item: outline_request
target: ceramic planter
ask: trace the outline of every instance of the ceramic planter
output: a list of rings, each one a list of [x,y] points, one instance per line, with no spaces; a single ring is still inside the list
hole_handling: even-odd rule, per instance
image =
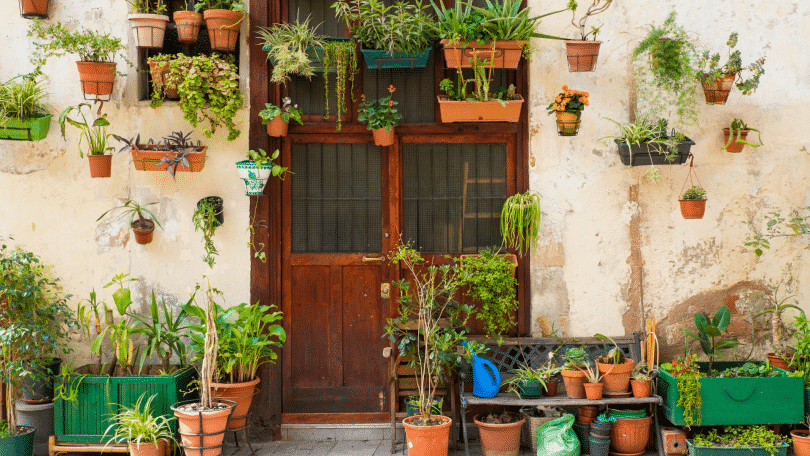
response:
[[[492,64],[486,67],[509,69],[514,69],[518,68],[526,41],[514,40],[500,40],[488,44],[480,45],[476,42],[456,42],[445,39],[441,41],[443,48],[447,68],[472,68],[471,59],[477,54],[479,61],[486,60]]]
[[[48,18],[48,14],[49,0],[19,0],[20,4],[21,16],[24,18]]]
[[[603,390],[604,384],[602,383],[584,383],[583,385],[585,390],[586,398],[590,400],[597,400],[602,399],[603,394]]]
[[[598,361],[596,362],[600,375],[603,375],[604,391],[605,395],[618,394],[625,393],[629,391],[630,376],[633,370],[634,362],[632,359],[626,358],[624,364],[606,364]]]
[[[491,424],[481,421],[483,418],[482,414],[474,417],[474,422],[478,427],[484,456],[517,456],[519,452],[521,428],[526,421],[522,415],[516,414],[510,414],[516,421],[505,424]]]
[[[150,220],[144,220],[145,225],[152,225],[148,228],[142,227],[137,229],[134,224],[138,222],[136,219],[131,226],[135,236],[135,242],[141,245],[146,245],[152,242],[153,238],[153,234],[155,227],[155,223]]]
[[[167,440],[161,440],[156,443],[154,442],[148,443],[140,442],[142,443],[130,442],[128,445],[131,456],[163,456],[167,454]]]
[[[516,100],[503,101],[503,106],[500,101],[481,101],[477,102],[461,101],[453,101],[444,95],[439,95],[438,100],[441,120],[443,123],[458,122],[518,122],[524,100],[518,95]]]
[[[518,389],[520,393],[521,398],[528,398],[530,399],[542,397],[544,393],[545,389],[540,381],[534,380],[523,380],[518,382]]]
[[[91,177],[96,178],[107,178],[111,176],[111,165],[112,155],[88,155]]]
[[[784,444],[776,445],[774,454],[770,452],[766,448],[761,446],[747,447],[705,447],[695,446],[691,439],[687,439],[688,455],[691,456],[785,456],[787,452],[788,444]]]
[[[271,175],[272,167],[272,163],[264,163],[259,169],[252,160],[244,160],[236,163],[238,174],[240,178],[244,180],[246,187],[246,195],[251,196],[259,196],[263,195],[265,186]]]
[[[222,9],[205,10],[203,14],[207,27],[212,50],[226,51],[231,52],[235,50],[238,39],[239,31],[244,15],[242,12]]]
[[[281,115],[279,115],[270,120],[267,124],[267,132],[269,136],[277,137],[281,137],[286,136],[288,131],[289,123],[284,121]]]
[[[385,147],[393,145],[395,141],[395,127],[391,127],[390,132],[383,128],[372,130],[373,137],[375,145]]]
[[[116,75],[116,62],[86,62],[78,61],[77,63],[82,91],[86,95],[107,96],[112,94]]]
[[[577,398],[581,399],[586,397],[583,384],[587,376],[582,371],[576,370],[568,370],[564,369],[559,373],[561,373],[565,387],[567,396],[570,398]]]
[[[169,18],[168,16],[156,14],[129,14],[128,18],[131,23],[136,45],[138,48],[155,49],[161,49],[163,46],[165,31]]]
[[[172,158],[176,156],[177,152],[172,150],[166,151],[155,150],[139,149],[130,149],[130,151],[136,170],[143,171],[166,171],[168,167],[168,163],[159,163],[162,159],[168,157]],[[200,146],[194,151],[187,154],[186,158],[189,163],[188,166],[181,162],[174,165],[175,172],[200,172],[204,168],[206,157],[207,146]],[[139,147],[147,147],[144,145],[139,145]]]
[[[431,53],[433,47],[429,47],[421,53],[412,54],[406,53],[396,53],[392,54],[385,50],[368,49],[364,47],[360,47],[365,62],[368,69],[390,69],[413,68],[425,68]]]
[[[706,104],[725,104],[734,83],[735,75],[731,74],[732,75],[725,75],[713,82],[709,83],[702,83]]]
[[[431,416],[441,421],[441,424],[433,426],[418,426],[411,423],[421,420],[421,416],[406,417],[403,421],[403,426],[405,430],[406,437],[405,438],[409,456],[445,456],[448,454],[449,434],[452,421],[449,417],[438,415]]]
[[[590,423],[595,420],[599,413],[599,407],[595,405],[584,405],[578,407],[577,412],[576,421],[583,423]],[[585,398],[584,394],[582,398]]]
[[[178,11],[173,13],[173,19],[176,24],[179,42],[185,44],[192,44],[197,42],[199,31],[203,21],[203,14],[192,11]]]
[[[27,456],[31,456],[33,453],[33,448],[35,429],[28,427],[18,426],[18,430],[22,432],[21,434],[4,438],[0,438],[0,455]]]
[[[179,95],[176,87],[167,87],[167,76],[171,69],[169,62],[164,62],[152,61],[148,63],[154,91],[154,85],[159,85],[163,87],[165,97],[169,99],[178,99]]]
[[[559,136],[577,136],[580,124],[580,120],[581,112],[572,112],[558,111],[556,114],[556,122]]]
[[[706,200],[683,200],[679,200],[681,215],[686,219],[699,219],[703,218],[705,212]]]
[[[806,430],[795,430],[790,433],[793,440],[793,446],[794,452],[796,456],[810,456],[810,431]]]
[[[631,166],[658,165],[673,165],[685,163],[690,153],[691,147],[695,145],[695,142],[688,138],[678,144],[672,161],[667,161],[667,151],[665,145],[658,143],[639,143],[631,144],[629,148],[627,143],[619,139],[614,140],[618,147],[618,153],[623,164]]]
[[[652,417],[647,417],[639,418],[617,418],[611,429],[611,446],[619,453],[632,454],[643,453],[649,440],[650,428]]]
[[[724,138],[724,145],[728,144],[728,146],[724,149],[728,152],[735,153],[739,153],[744,149],[745,144],[741,142],[737,142],[737,132],[735,131],[731,142],[729,145],[730,129],[728,128],[723,128]],[[745,142],[750,131],[751,130],[740,130],[740,139]]]
[[[570,40],[565,41],[569,71],[574,72],[578,72],[593,71],[597,61],[600,47],[602,43],[601,41],[579,41]]]
[[[49,131],[52,114],[41,115],[24,119],[8,118],[4,124],[0,126],[0,139],[22,140],[31,141],[38,141],[47,137]]]
[[[650,396],[651,392],[652,380],[648,379],[640,381],[639,380],[631,379],[631,388],[633,393],[633,397],[638,398],[645,398]]]
[[[548,397],[552,397],[556,396],[558,391],[559,383],[558,381],[546,381],[546,387],[543,392],[543,395]]]
[[[198,403],[198,401],[188,401],[175,404],[171,407],[178,422],[179,433],[181,437],[181,444],[186,455],[193,456],[217,456],[221,454],[223,441],[229,418],[233,413],[235,402],[219,399],[211,401],[225,407],[217,410],[207,411],[185,411],[182,407],[191,404]]]

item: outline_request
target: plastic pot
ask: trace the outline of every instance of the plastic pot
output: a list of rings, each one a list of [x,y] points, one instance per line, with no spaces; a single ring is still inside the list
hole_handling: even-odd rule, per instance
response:
[[[31,456],[33,453],[33,448],[35,429],[31,427],[22,426],[18,426],[17,429],[23,432],[20,434],[0,439],[0,455],[27,456]]]
[[[151,228],[143,229],[136,228],[134,224],[138,221],[136,219],[131,226],[134,234],[136,243],[140,245],[146,245],[152,242],[153,238],[153,234],[155,227],[155,223],[150,220],[144,220],[147,225],[151,224]]]
[[[208,196],[198,201],[197,205],[198,209],[204,202],[208,202],[214,206],[214,216],[215,218],[213,222],[214,226],[218,227],[224,224],[223,204],[223,198],[216,196]]]
[[[376,129],[372,131],[374,141],[375,145],[385,147],[393,145],[395,141],[395,128],[391,127],[390,131],[386,131],[385,128]]]
[[[793,440],[793,444],[794,452],[796,456],[810,456],[810,431],[806,430],[795,430],[790,433]]]
[[[688,219],[700,219],[704,217],[705,211],[706,201],[708,201],[704,199],[702,200],[679,200],[680,210],[683,218]]]

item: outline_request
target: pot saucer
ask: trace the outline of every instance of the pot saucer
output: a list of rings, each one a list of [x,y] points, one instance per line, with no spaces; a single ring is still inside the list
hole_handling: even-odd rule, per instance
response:
[[[603,396],[604,396],[612,398],[623,398],[632,397],[633,394],[631,390],[626,392],[618,392],[620,393],[612,392],[603,392]]]
[[[622,453],[611,451],[609,453],[610,456],[639,456],[643,455],[646,451],[643,451],[635,453]]]

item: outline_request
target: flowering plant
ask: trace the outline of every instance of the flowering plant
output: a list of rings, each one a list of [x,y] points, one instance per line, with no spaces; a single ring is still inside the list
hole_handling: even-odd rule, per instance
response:
[[[557,112],[568,112],[580,114],[584,110],[586,106],[589,106],[589,93],[575,90],[570,90],[567,85],[561,87],[563,91],[555,97],[555,101],[550,104],[547,109],[549,114],[553,114]]]
[[[394,106],[398,104],[396,101],[391,100],[393,92],[397,89],[391,84],[388,89],[390,96],[376,100],[367,100],[363,94],[362,100],[358,108],[358,120],[360,123],[367,124],[369,130],[385,129],[389,133],[393,127],[397,125],[399,120],[402,117]]]

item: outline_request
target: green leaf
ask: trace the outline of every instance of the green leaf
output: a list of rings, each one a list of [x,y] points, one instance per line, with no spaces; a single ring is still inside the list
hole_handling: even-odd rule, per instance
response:
[[[736,340],[723,340],[715,344],[715,349],[727,349],[735,347],[741,344],[740,343],[740,342]]]
[[[694,320],[697,330],[702,333],[704,332],[704,329],[708,323],[707,319],[705,315],[701,313],[695,313],[694,316]]]
[[[701,333],[709,337],[717,337],[721,336],[721,332],[720,331],[716,326],[712,325],[706,325]]]
[[[125,315],[129,306],[132,304],[131,293],[130,289],[124,288],[120,288],[113,293],[113,299],[115,303],[116,307],[118,311],[121,316]]]
[[[716,326],[721,332],[727,329],[730,323],[730,319],[731,317],[729,308],[725,306],[721,306],[715,314],[712,321],[714,326]]]

